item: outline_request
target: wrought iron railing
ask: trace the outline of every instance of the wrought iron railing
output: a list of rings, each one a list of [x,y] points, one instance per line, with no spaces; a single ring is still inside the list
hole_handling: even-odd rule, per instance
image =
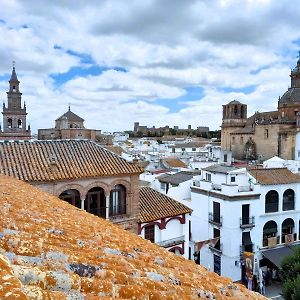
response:
[[[253,216],[251,217],[244,217],[240,218],[240,228],[245,228],[254,227],[255,225],[255,217]]]
[[[222,226],[223,217],[222,216],[214,215],[214,214],[210,212],[208,218],[209,223],[219,226]]]

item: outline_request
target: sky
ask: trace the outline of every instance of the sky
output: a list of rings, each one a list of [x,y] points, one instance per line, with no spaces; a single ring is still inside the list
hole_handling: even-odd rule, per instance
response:
[[[85,127],[109,132],[133,129],[133,123],[138,120],[142,126],[178,126],[182,128],[204,126],[209,126],[211,130],[220,129],[223,105],[233,100],[237,100],[248,105],[248,116],[257,111],[276,110],[278,97],[284,94],[290,84],[290,71],[296,64],[300,43],[300,6],[297,0],[112,0],[78,0],[74,1],[60,0],[43,1],[39,0],[0,0],[0,100],[7,101],[8,82],[12,68],[12,61],[16,61],[16,68],[23,99],[26,103],[28,112],[27,119],[34,133],[40,128],[52,128],[56,119],[67,111],[69,104],[73,112],[85,119]]]

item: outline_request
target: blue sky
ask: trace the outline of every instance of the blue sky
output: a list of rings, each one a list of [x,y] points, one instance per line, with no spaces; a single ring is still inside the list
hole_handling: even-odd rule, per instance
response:
[[[222,105],[235,99],[247,104],[249,115],[257,110],[264,111],[276,109],[278,96],[285,92],[290,83],[289,70],[295,66],[300,46],[300,8],[291,1],[259,0],[236,1],[232,0],[190,1],[163,1],[129,2],[122,0],[98,1],[83,1],[58,3],[49,1],[45,6],[37,6],[35,1],[1,1],[0,20],[0,98],[5,101],[13,60],[16,61],[16,68],[23,96],[28,108],[28,119],[34,132],[39,128],[52,127],[56,118],[64,113],[70,103],[75,112],[86,120],[85,127],[110,131],[131,129],[135,121],[148,126],[178,125],[185,128],[190,123],[194,129],[198,126],[208,126],[212,129],[218,129],[222,120]]]

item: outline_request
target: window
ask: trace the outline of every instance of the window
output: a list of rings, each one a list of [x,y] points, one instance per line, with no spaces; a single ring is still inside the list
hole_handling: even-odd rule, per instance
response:
[[[18,128],[22,128],[22,120],[20,119],[18,119]]]
[[[145,230],[145,239],[146,239],[152,242],[153,244],[155,241],[155,225],[150,225],[146,227],[145,226],[144,232]]]
[[[214,238],[220,237],[220,229],[214,228],[213,231]],[[219,240],[218,238],[218,240],[214,247],[216,249],[221,250],[220,238]]]
[[[172,148],[172,153],[175,153],[175,148]]]
[[[206,181],[209,181],[210,183],[211,179],[211,174],[207,173],[206,174]]]
[[[274,221],[269,221],[264,225],[263,230],[263,246],[273,246],[277,244],[277,223]]]
[[[232,140],[232,144],[235,144],[235,137],[233,135]]]
[[[126,188],[122,185],[115,185],[113,190],[110,193],[110,206],[109,208],[110,212],[110,216],[118,215],[122,214],[126,214]]]
[[[279,197],[277,192],[278,191],[272,190],[268,192],[265,197],[265,213],[277,212],[278,211]]]
[[[245,113],[245,111],[244,106],[241,106],[241,118],[246,118]]]
[[[266,129],[264,131],[264,138],[267,139],[268,139],[269,135],[269,131],[270,130]]]
[[[246,225],[250,224],[250,204],[246,204],[242,205],[242,225]]]
[[[240,144],[243,144],[244,142],[244,138],[242,137],[240,137]]]
[[[286,242],[286,235],[293,235],[294,231],[295,223],[294,225],[294,220],[290,218],[286,219],[285,219],[282,224],[282,231],[281,242],[284,243]],[[293,241],[293,238],[292,239]]]
[[[224,162],[227,162],[228,158],[227,154],[224,154]]]
[[[295,194],[293,190],[292,189],[288,189],[284,192],[283,197],[283,206],[282,210],[285,211],[290,210],[294,210],[295,198]]]
[[[219,275],[221,275],[221,257],[215,254],[214,255],[214,272],[218,274]]]
[[[7,126],[8,128],[12,128],[12,120],[13,119],[9,118],[7,120]]]
[[[230,179],[232,183],[236,181],[236,180],[235,176],[231,176],[231,178]]]
[[[74,189],[70,189],[63,192],[59,195],[59,198],[79,208],[81,208],[81,202],[80,195],[78,191]]]
[[[238,113],[238,108],[236,104],[234,107],[234,114],[237,115]]]
[[[16,86],[13,86],[13,91],[16,91]]]
[[[184,151],[187,149],[183,148],[180,150]]]
[[[214,201],[213,204],[213,221],[220,224],[221,223],[220,210],[220,203]]]
[[[192,148],[192,151],[196,151],[196,148]]]

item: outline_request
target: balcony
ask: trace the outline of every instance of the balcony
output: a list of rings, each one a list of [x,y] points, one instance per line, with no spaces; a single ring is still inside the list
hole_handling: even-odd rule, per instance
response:
[[[240,228],[243,229],[247,228],[251,228],[255,227],[255,217],[253,216],[251,217],[244,217],[240,218]]]
[[[222,220],[223,222],[222,218],[223,220],[222,216],[214,216],[214,214],[210,212],[208,218],[209,223],[210,223],[219,227],[223,226],[222,225]]]
[[[253,252],[254,246],[254,245],[252,242],[251,244],[245,245],[240,245],[240,255],[242,256],[244,252]]]
[[[280,236],[276,236],[276,237],[267,238],[265,237],[263,238],[262,245],[264,247],[273,247],[277,246],[280,242]]]
[[[175,245],[177,245],[185,241],[185,236],[183,235],[184,236],[177,237],[172,239],[164,240],[160,242],[157,242],[157,244],[165,248],[171,247]]]
[[[215,244],[217,245],[209,245],[209,249],[213,252],[220,254],[222,254],[223,250],[223,244],[219,241]]]

